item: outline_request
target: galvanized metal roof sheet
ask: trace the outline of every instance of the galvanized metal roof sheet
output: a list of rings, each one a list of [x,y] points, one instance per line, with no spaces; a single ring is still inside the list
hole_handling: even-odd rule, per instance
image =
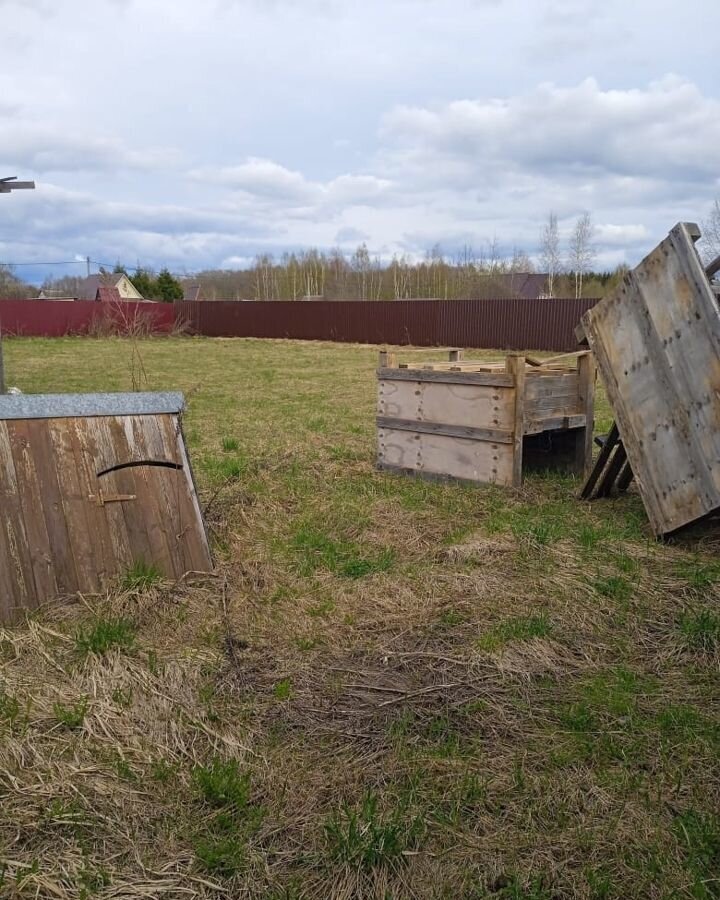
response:
[[[139,392],[132,393],[54,394],[20,395],[0,395],[0,420],[37,419],[166,414],[179,414],[185,407],[184,395],[180,392]]]

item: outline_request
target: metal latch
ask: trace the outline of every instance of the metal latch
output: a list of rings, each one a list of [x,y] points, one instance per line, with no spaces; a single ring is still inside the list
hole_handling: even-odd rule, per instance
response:
[[[137,495],[131,494],[104,494],[100,493],[96,495],[89,495],[89,500],[101,507],[102,507],[108,503],[137,500]]]

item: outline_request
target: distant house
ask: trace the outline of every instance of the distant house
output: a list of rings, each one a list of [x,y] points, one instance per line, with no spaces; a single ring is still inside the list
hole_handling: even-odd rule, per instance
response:
[[[92,275],[84,279],[79,286],[78,299],[83,300],[107,302],[112,301],[126,301],[147,302],[133,284],[127,275],[123,273],[102,273],[96,275]]]
[[[41,289],[36,299],[39,300],[46,300],[60,302],[71,302],[77,299],[73,296],[67,296],[66,292],[49,289]]]
[[[487,297],[501,297],[525,299],[535,299],[547,297],[548,274],[542,273],[503,273],[487,275]]]
[[[190,283],[184,282],[182,286],[183,288],[183,302],[196,302],[202,300],[201,291],[201,285],[196,283]]]

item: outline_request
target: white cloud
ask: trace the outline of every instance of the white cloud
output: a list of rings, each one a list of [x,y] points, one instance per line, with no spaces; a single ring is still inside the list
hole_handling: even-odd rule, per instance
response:
[[[717,0],[697,0],[692,15],[676,4],[658,15],[655,1],[545,0],[333,0],[135,0],[0,0],[5,17],[0,99],[0,172],[37,180],[35,196],[10,195],[4,202],[0,260],[101,255],[197,268],[250,259],[258,252],[366,241],[372,252],[421,254],[436,241],[449,250],[465,241],[479,247],[495,235],[508,253],[515,244],[533,253],[541,223],[550,209],[556,210],[565,234],[581,210],[593,211],[602,265],[638,260],[678,219],[702,219],[719,189],[720,64],[711,23],[717,20]],[[668,60],[681,76],[667,74]]]

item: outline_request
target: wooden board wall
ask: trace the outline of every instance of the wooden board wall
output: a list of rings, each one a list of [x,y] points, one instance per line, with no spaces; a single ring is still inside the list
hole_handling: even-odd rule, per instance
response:
[[[681,223],[626,279],[620,287],[584,316],[583,325],[600,369],[623,443],[653,528],[657,535],[668,533],[720,507],[720,317],[713,293],[693,244],[700,234],[696,225]]]
[[[400,470],[423,475],[445,476],[464,480],[495,483],[509,486],[513,484],[513,468],[514,446],[509,443],[497,443],[442,434],[417,432],[380,427],[378,431],[378,464],[380,468]]]
[[[74,593],[99,591],[131,565],[142,560],[172,579],[193,570],[208,571],[213,565],[178,418],[172,414],[75,418],[0,420],[0,620],[9,621],[55,597]],[[100,474],[119,465],[145,462]],[[169,463],[171,467],[145,464],[150,461]]]

